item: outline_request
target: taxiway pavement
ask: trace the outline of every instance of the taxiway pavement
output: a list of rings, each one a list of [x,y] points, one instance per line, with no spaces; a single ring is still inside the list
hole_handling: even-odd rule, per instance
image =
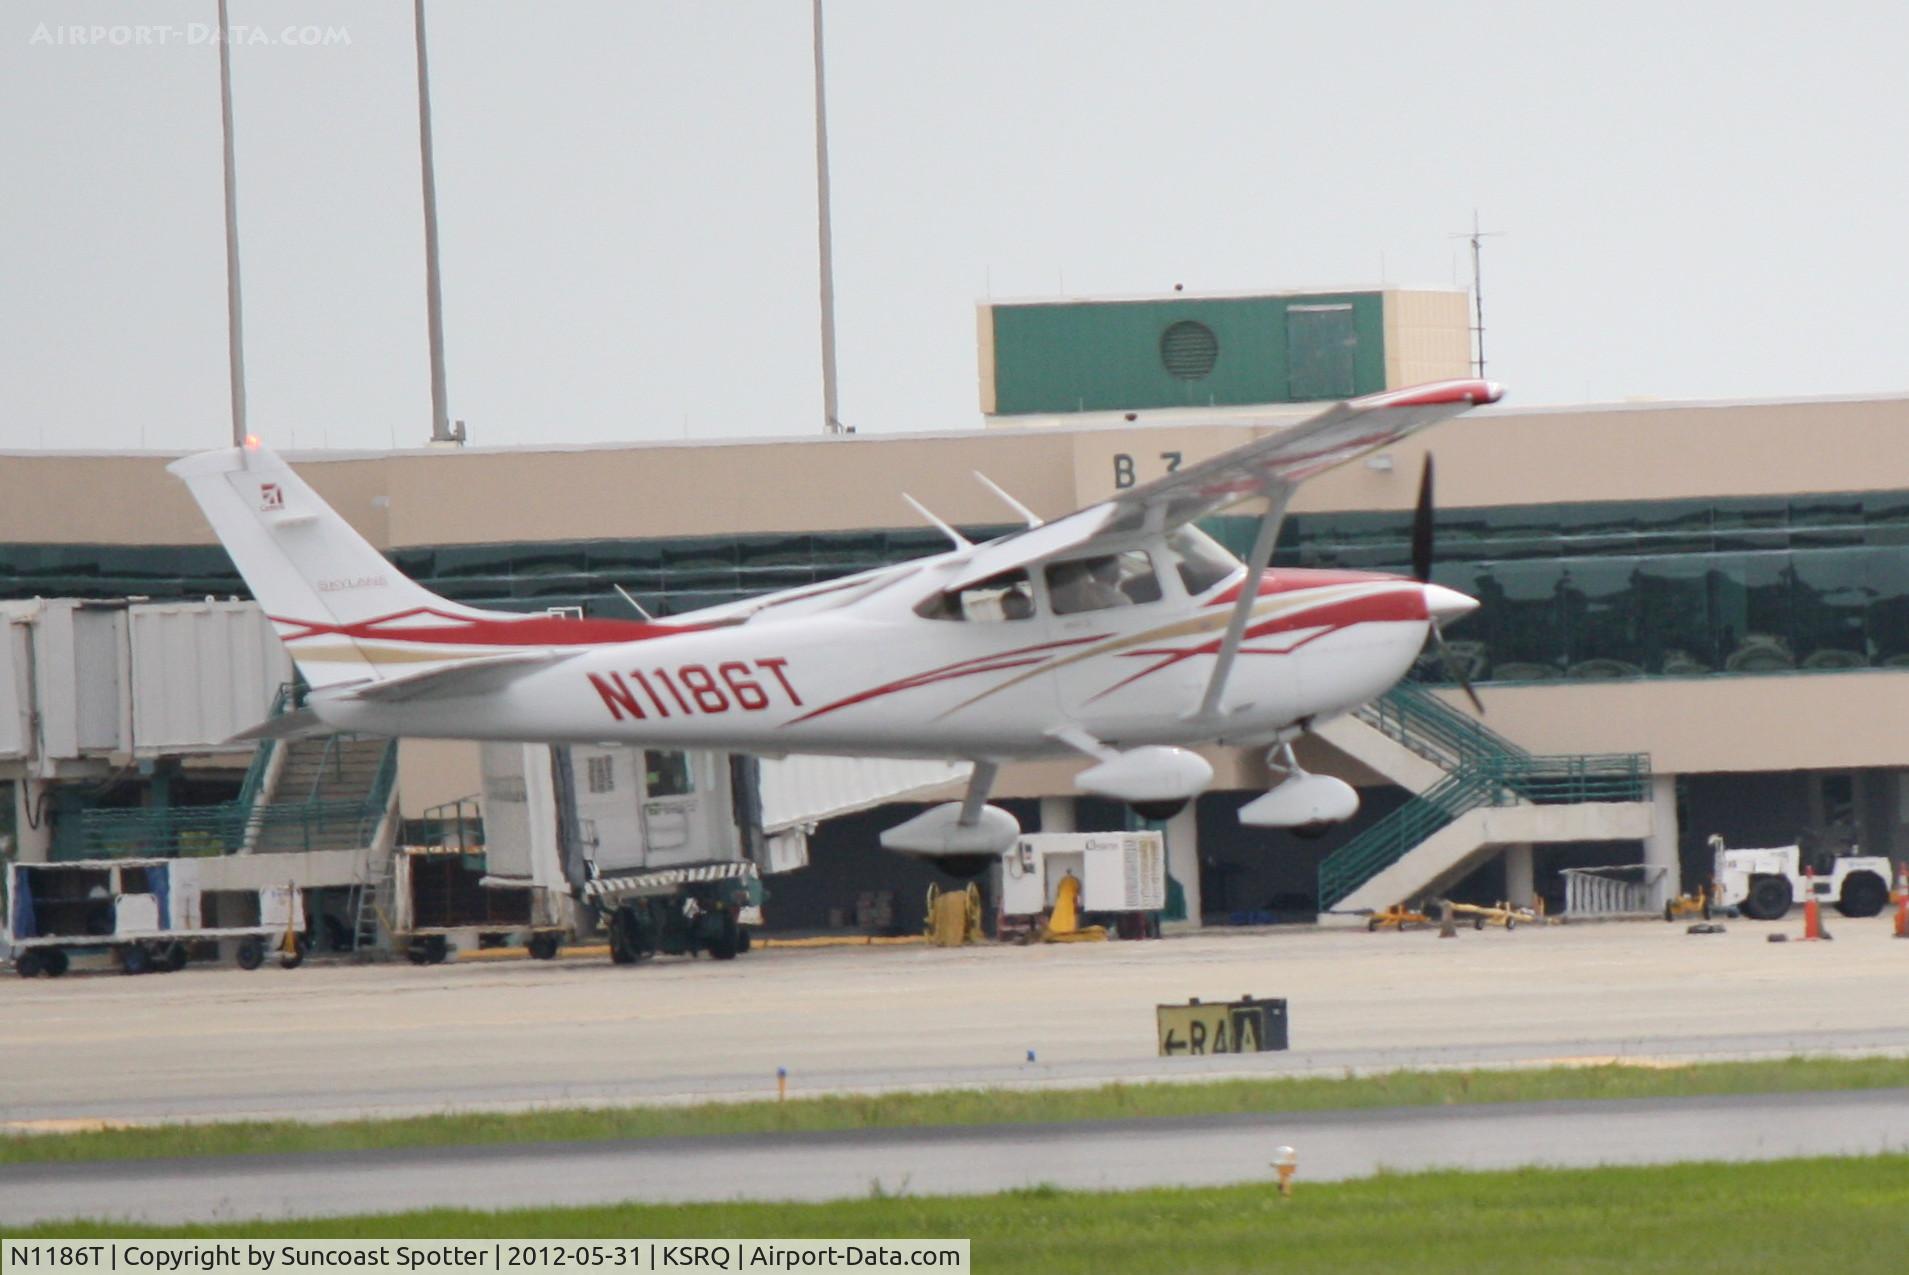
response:
[[[271,1118],[322,1119],[459,1110],[769,1097],[784,1066],[794,1094],[983,1085],[1031,1086],[1237,1074],[1304,1074],[1625,1058],[1666,1059],[1909,1052],[1909,942],[1891,940],[1887,918],[1832,921],[1833,943],[1766,943],[1776,926],[1735,921],[1724,934],[1694,936],[1662,922],[1465,931],[1458,937],[1302,929],[1212,933],[1154,942],[1015,947],[770,950],[723,963],[668,958],[630,969],[598,960],[237,969],[0,981],[0,1131],[64,1121]],[[1197,1059],[1155,1057],[1154,1004],[1245,995],[1288,999],[1293,1047],[1287,1052]]]

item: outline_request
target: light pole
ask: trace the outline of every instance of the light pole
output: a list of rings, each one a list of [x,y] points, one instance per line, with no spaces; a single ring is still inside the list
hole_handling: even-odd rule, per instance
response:
[[[821,0],[812,0],[812,18],[814,69],[816,159],[818,210],[822,370],[826,433],[837,434],[847,432],[838,417],[835,356],[835,336],[830,209],[830,198],[824,69],[824,44]]]
[[[428,338],[432,403],[432,444],[460,443],[462,431],[453,432],[448,418],[434,169],[423,0],[414,0],[414,19],[426,277]]]
[[[247,437],[247,426],[242,334],[242,308],[237,232],[234,138],[229,49],[229,26],[226,0],[217,0],[222,132],[229,370],[233,446],[243,446]]]

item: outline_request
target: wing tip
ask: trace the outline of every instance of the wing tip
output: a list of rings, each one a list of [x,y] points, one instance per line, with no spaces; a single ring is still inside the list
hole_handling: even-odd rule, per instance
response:
[[[1506,391],[1501,383],[1483,378],[1459,378],[1410,386],[1353,400],[1353,405],[1360,408],[1456,405],[1477,406],[1498,403]]]

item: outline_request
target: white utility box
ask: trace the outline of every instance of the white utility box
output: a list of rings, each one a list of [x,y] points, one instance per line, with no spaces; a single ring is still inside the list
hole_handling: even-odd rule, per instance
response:
[[[1062,881],[1071,874],[1081,881],[1081,910],[1090,913],[1146,912],[1163,909],[1166,902],[1165,838],[1157,831],[1104,833],[1060,833],[1023,835],[1002,857],[1000,907],[1004,917],[1034,916],[1052,907]]]

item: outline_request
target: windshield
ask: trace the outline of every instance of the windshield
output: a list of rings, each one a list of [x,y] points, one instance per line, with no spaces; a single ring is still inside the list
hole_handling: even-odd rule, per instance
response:
[[[1198,596],[1230,576],[1240,568],[1239,560],[1197,527],[1188,524],[1173,532],[1166,542],[1188,596]]]

